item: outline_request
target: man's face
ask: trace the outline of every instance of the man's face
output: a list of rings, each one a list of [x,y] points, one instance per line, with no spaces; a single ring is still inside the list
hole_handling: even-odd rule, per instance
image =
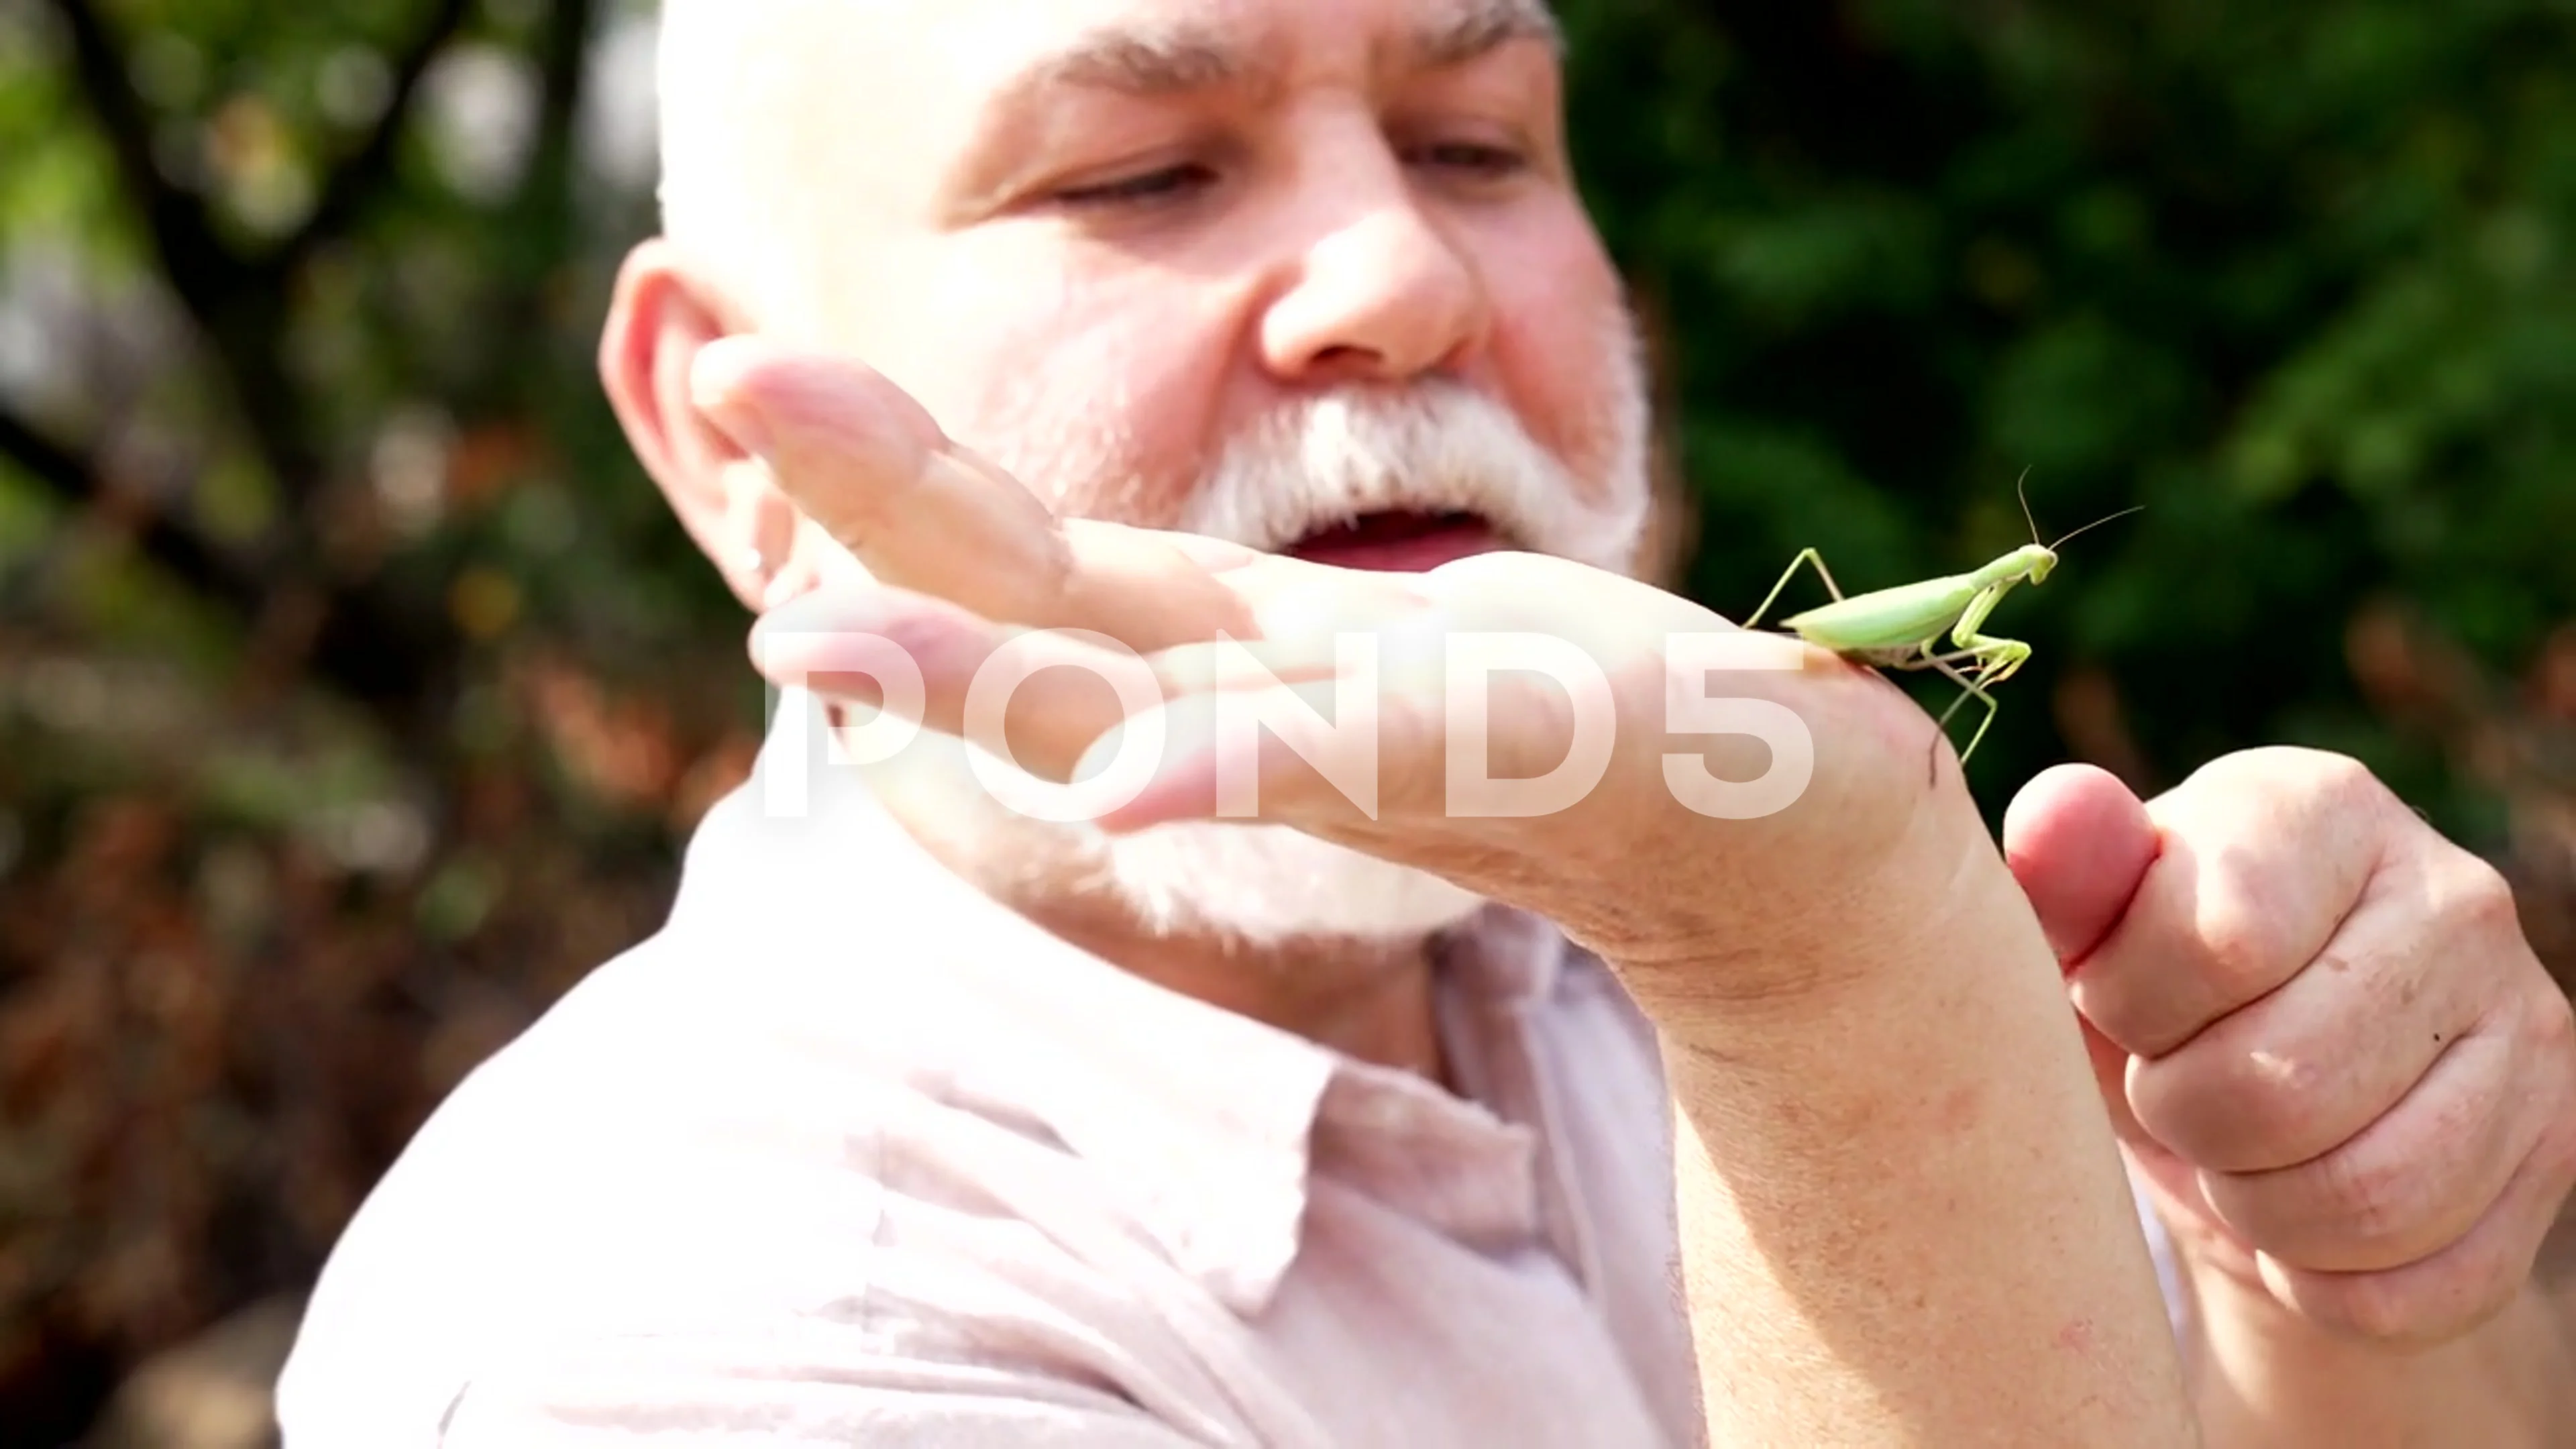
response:
[[[1648,498],[1640,367],[1617,279],[1575,192],[1561,131],[1559,73],[1542,0],[768,0],[784,8],[758,56],[758,155],[733,159],[770,177],[759,205],[736,215],[758,326],[855,353],[922,402],[946,430],[1073,514],[1212,534],[1355,566],[1418,570],[1490,546],[1534,549],[1625,569],[1637,549]],[[1209,843],[1169,832],[1128,852],[1138,881],[1206,856]],[[1455,917],[1456,895],[1424,887],[1382,913],[1395,927]],[[1275,847],[1323,859],[1341,853],[1300,837]]]
[[[1630,333],[1615,276],[1575,193],[1561,132],[1559,75],[1539,0],[788,0],[810,6],[809,55],[777,72],[804,95],[786,169],[793,283],[763,321],[858,353],[924,403],[946,428],[1076,514],[1225,534],[1272,548],[1362,512],[1466,505],[1517,545],[1623,564],[1644,493]],[[1371,481],[1362,467],[1305,488],[1264,476],[1340,441],[1415,476]],[[1386,548],[1334,557],[1418,567],[1478,543],[1462,531],[1395,551],[1393,537],[1433,531],[1389,516],[1370,531]],[[1436,469],[1490,473],[1483,481],[1433,476]]]

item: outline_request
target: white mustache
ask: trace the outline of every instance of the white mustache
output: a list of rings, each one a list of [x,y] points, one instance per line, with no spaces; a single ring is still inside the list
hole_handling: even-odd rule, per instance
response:
[[[1512,546],[1614,570],[1627,562],[1642,532],[1649,503],[1638,458],[1642,428],[1621,420],[1612,457],[1590,486],[1527,433],[1508,409],[1472,388],[1444,381],[1414,384],[1400,393],[1344,391],[1304,400],[1266,419],[1233,442],[1185,510],[1180,528],[1269,551],[1376,512],[1465,513],[1482,517]]]

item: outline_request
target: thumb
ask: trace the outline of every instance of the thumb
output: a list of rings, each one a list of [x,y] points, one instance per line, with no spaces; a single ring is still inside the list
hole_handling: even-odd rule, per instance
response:
[[[2060,962],[2071,969],[2101,945],[2117,927],[2159,853],[2158,837],[2144,806],[2117,778],[2091,766],[2073,765],[2054,768],[2033,779],[2008,806],[2003,827],[2005,856]],[[2126,1086],[2130,1057],[2078,1014],[2077,1018],[2097,1084],[2116,1134],[2136,1151],[2161,1156],[2130,1108]]]
[[[2067,764],[2042,773],[2025,786],[2007,809],[2002,832],[2005,857],[2062,965],[2072,968],[2102,944],[2119,924],[2160,851],[2160,839],[2143,803],[2111,774],[2091,766]]]

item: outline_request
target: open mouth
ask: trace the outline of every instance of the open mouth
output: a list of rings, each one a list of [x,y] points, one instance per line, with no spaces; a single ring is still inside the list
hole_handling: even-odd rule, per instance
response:
[[[1464,557],[1513,548],[1514,544],[1482,517],[1468,512],[1435,512],[1395,510],[1363,514],[1355,520],[1308,534],[1279,550],[1290,556],[1337,567],[1392,572],[1425,572]]]

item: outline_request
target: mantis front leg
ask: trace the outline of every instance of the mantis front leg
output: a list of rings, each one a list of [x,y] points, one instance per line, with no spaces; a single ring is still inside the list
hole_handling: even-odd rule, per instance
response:
[[[1963,611],[1952,635],[1953,652],[1935,655],[1927,642],[1918,658],[1899,666],[1911,669],[1934,669],[1962,687],[1963,692],[1940,717],[1936,738],[1945,737],[1949,719],[1972,696],[1985,705],[1987,713],[1959,758],[1963,771],[1999,711],[1999,703],[1985,690],[2008,679],[2027,663],[2033,651],[2025,641],[1981,635],[1977,630],[1999,600],[2019,579],[2008,579],[1979,591]],[[1973,678],[1957,666],[1964,660],[1976,671]]]

